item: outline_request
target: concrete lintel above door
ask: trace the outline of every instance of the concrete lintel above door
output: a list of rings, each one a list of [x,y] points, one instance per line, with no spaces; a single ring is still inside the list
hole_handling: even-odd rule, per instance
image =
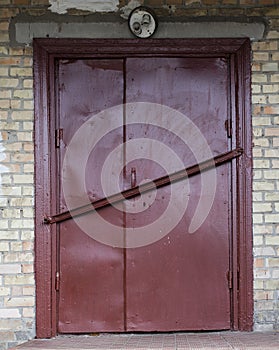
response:
[[[118,23],[116,22],[70,22],[72,21],[63,22],[49,21],[46,20],[38,22],[16,22],[12,23],[12,41],[18,44],[28,44],[32,43],[33,38],[124,38],[131,38],[132,36],[129,30],[127,23],[122,21]],[[261,22],[246,23],[234,21],[226,21],[178,22],[169,22],[161,21],[154,38],[240,38],[247,37],[253,40],[262,40],[265,30],[265,24]]]

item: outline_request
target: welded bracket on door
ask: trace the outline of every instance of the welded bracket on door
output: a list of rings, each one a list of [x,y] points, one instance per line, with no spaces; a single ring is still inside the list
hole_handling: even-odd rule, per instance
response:
[[[45,215],[44,219],[44,224],[50,224],[57,223],[94,211],[121,201],[124,199],[131,199],[144,193],[170,184],[198,174],[202,172],[225,163],[242,155],[243,151],[240,147],[233,150],[228,152],[227,152],[205,161],[194,165],[171,174],[156,179],[156,180],[137,186],[116,194],[94,201],[89,204],[75,208],[70,211],[66,211],[52,216]]]

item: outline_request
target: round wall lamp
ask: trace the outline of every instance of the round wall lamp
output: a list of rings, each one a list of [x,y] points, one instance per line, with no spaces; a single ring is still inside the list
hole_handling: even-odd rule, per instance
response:
[[[128,23],[130,31],[137,37],[140,38],[148,38],[152,36],[155,32],[158,26],[158,23],[157,18],[153,10],[147,7],[143,6],[139,6],[134,9],[130,14],[128,19]]]

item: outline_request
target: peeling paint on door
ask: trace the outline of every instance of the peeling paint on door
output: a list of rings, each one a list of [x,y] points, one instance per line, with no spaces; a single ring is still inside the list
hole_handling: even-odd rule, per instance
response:
[[[117,0],[106,0],[102,1],[94,0],[49,0],[50,5],[51,5],[49,9],[53,12],[55,12],[61,14],[66,13],[68,9],[74,8],[75,9],[83,10],[93,12],[110,12],[117,11],[118,9],[119,1]]]

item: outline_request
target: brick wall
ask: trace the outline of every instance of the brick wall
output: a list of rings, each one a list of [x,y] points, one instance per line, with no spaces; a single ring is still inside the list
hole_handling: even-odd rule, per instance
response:
[[[1,127],[0,144],[1,172],[0,203],[1,207],[0,236],[0,350],[6,349],[16,343],[34,337],[35,311],[33,261],[34,257],[33,248],[34,233],[33,228],[33,202],[34,198],[33,177],[33,133],[32,48],[28,46],[11,46],[9,42],[9,23],[12,17],[24,12],[36,17],[47,12],[48,0],[0,0],[0,119]],[[171,1],[151,0],[144,3],[153,7],[160,16],[190,16],[194,17],[213,16],[226,16],[240,18],[244,16],[261,16],[268,22],[268,30],[263,41],[253,43],[252,87],[254,150],[254,218],[255,294],[255,330],[279,329],[279,246],[279,103],[279,15],[278,0],[184,0]],[[80,15],[80,11],[71,10],[72,15]]]

